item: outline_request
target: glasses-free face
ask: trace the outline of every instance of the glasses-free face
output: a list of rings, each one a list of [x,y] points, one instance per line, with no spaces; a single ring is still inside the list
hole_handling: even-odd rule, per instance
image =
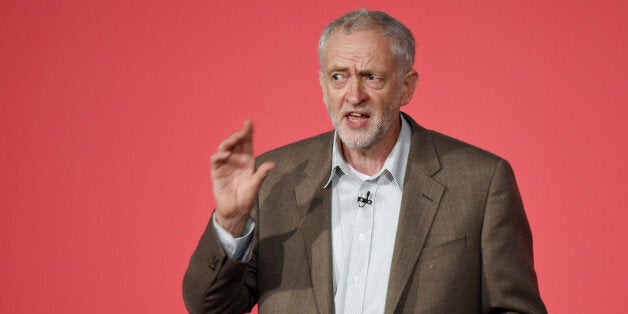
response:
[[[348,34],[338,31],[329,36],[323,55],[319,78],[323,93],[323,99],[333,124],[343,143],[349,147],[362,149],[372,147],[386,137],[396,137],[399,131],[399,108],[409,102],[416,83],[416,73],[412,70],[414,81],[407,75],[401,76],[393,56],[390,41],[375,31],[358,31]]]

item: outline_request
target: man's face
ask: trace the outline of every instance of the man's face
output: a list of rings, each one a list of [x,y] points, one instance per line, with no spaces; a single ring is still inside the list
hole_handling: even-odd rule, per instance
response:
[[[323,53],[319,79],[323,93],[323,99],[333,124],[344,144],[352,148],[370,148],[386,136],[395,136],[399,129],[399,108],[410,100],[416,81],[416,72],[410,79],[408,75],[400,77],[398,69],[393,57],[389,39],[385,38],[373,31],[357,31],[350,34],[345,34],[340,31],[336,31],[328,38],[326,47]]]

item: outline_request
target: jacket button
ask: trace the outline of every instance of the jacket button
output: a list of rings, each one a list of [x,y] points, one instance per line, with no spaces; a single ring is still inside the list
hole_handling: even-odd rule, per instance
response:
[[[210,269],[213,271],[215,271],[217,267],[219,260],[219,258],[215,256],[216,257],[213,257],[210,263]]]

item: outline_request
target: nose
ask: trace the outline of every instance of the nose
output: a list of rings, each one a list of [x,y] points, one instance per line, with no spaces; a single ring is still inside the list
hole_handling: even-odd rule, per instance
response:
[[[364,90],[362,82],[358,78],[354,77],[349,80],[347,87],[347,92],[345,97],[345,101],[350,105],[357,106],[367,99],[367,95]]]

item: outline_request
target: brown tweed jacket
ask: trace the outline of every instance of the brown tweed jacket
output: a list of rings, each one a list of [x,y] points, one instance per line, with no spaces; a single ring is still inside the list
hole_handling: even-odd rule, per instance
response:
[[[406,171],[399,222],[387,291],[386,313],[547,313],[540,297],[533,265],[531,233],[511,168],[506,161],[490,153],[435,132],[422,128],[406,115],[412,127],[411,149]],[[331,188],[323,188],[330,173],[333,132],[324,134],[279,148],[259,157],[257,161],[274,160],[278,164],[262,185],[253,217],[257,224],[250,260],[246,263],[235,262],[226,256],[210,222],[192,257],[183,281],[183,295],[188,310],[193,313],[239,313],[248,311],[258,302],[260,313],[333,313],[331,229]]]

